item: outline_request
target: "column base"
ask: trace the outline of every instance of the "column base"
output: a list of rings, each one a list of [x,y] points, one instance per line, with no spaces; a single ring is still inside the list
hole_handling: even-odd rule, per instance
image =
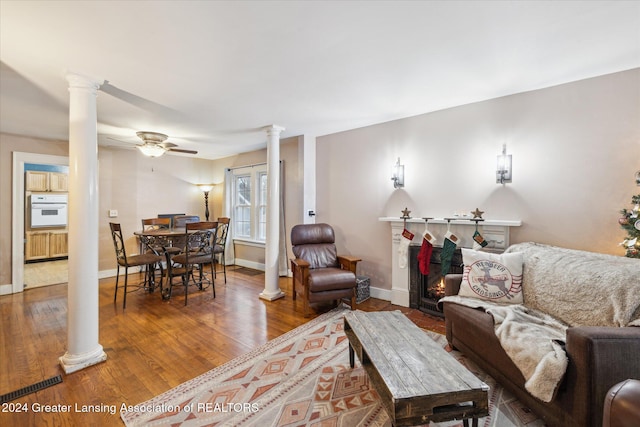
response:
[[[273,292],[267,292],[265,289],[263,292],[259,294],[259,298],[264,300],[271,301],[272,301],[285,297],[285,295],[279,288],[277,291]]]
[[[100,344],[96,349],[96,350],[82,354],[74,355],[67,353],[58,359],[60,364],[66,375],[107,360],[107,356]]]

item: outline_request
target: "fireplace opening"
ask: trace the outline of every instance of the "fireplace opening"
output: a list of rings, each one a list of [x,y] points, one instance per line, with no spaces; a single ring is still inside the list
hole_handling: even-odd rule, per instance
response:
[[[428,314],[444,317],[444,315],[437,305],[438,300],[444,296],[444,278],[442,275],[441,257],[442,247],[438,246],[433,247],[430,263],[429,274],[424,276],[419,269],[418,255],[421,247],[420,245],[410,245],[409,250],[409,289],[410,307],[418,309]],[[453,255],[450,269],[448,273],[463,273],[463,266],[461,250],[457,248]]]

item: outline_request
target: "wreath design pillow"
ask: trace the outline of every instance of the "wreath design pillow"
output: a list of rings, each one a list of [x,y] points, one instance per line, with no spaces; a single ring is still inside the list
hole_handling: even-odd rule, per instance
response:
[[[523,304],[522,282],[523,278],[523,254],[518,252],[503,254],[495,254],[462,248],[463,263],[464,265],[462,282],[460,288],[459,295],[500,303],[517,304]]]

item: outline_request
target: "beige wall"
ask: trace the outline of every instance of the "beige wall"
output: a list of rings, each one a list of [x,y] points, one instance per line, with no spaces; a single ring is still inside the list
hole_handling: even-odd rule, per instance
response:
[[[640,192],[632,177],[640,167],[640,69],[615,74],[321,137],[317,141],[317,221],[334,224],[339,252],[363,257],[358,273],[372,277],[372,286],[390,289],[390,224],[377,221],[381,216],[397,216],[407,206],[414,216],[450,216],[454,211],[482,209],[487,219],[521,219],[524,225],[513,232],[512,242],[533,241],[612,254],[623,254],[618,245],[624,235],[617,223],[620,208],[629,207],[631,196]],[[222,216],[224,168],[266,162],[266,149],[213,161],[168,155],[154,160],[139,155],[135,150],[100,149],[100,271],[116,268],[108,227],[108,209],[117,209],[126,234],[138,229],[141,218],[178,210],[204,216],[203,196],[194,184],[207,181],[218,184],[210,196],[211,218]],[[67,156],[67,143],[0,134],[0,284],[11,283],[11,152],[18,151]],[[302,202],[302,180],[298,165],[298,137],[282,140],[281,156],[285,161],[286,235],[288,240],[292,226],[303,221]],[[514,161],[514,182],[503,186],[495,184],[495,162],[504,142]],[[398,156],[406,168],[406,187],[395,191],[390,180],[390,168]],[[136,244],[131,236],[128,243],[132,251]],[[260,259],[260,252],[249,255]]]
[[[99,234],[100,238],[99,249],[99,271],[116,269],[114,250],[109,228],[109,222],[119,222],[122,226],[128,253],[139,253],[133,232],[141,228],[141,219],[155,217],[159,214],[182,213],[198,215],[204,220],[205,211],[203,194],[195,184],[210,183],[214,175],[211,161],[188,156],[164,155],[157,158],[152,158],[141,155],[137,150],[100,147],[98,155],[99,179]],[[110,218],[107,212],[112,209],[118,210],[118,218]]]
[[[280,149],[280,158],[284,163],[284,182],[281,190],[284,194],[285,202],[285,224],[288,258],[292,256],[289,240],[290,231],[293,226],[302,222],[302,202],[303,198],[302,189],[302,180],[299,169],[298,149],[299,140],[298,136],[281,140]],[[228,168],[234,168],[267,162],[267,151],[265,149],[212,161],[215,174],[213,182],[217,184],[210,197],[218,210],[222,213],[224,178],[224,171]],[[264,264],[264,249],[244,245],[236,243],[235,248],[237,258],[259,264]]]
[[[186,156],[165,155],[159,158],[149,158],[141,155],[137,150],[106,147],[99,147],[98,157],[99,177],[99,270],[104,274],[116,269],[113,245],[109,229],[109,222],[117,222],[122,225],[129,254],[139,251],[133,232],[141,228],[140,222],[141,218],[154,217],[161,213],[180,213],[195,214],[204,219],[204,198],[196,183],[217,183],[209,196],[210,220],[223,215],[222,203],[224,168],[266,162],[266,149],[214,161]],[[14,151],[64,156],[68,156],[68,143],[64,141],[49,141],[0,133],[0,240],[0,284],[10,284],[12,279],[11,261],[12,185],[12,155]],[[301,221],[301,207],[302,193],[298,171],[298,138],[291,138],[281,142],[281,156],[285,164],[285,182],[283,188],[286,200],[285,209],[287,236],[291,227]],[[253,262],[264,264],[264,249],[246,248],[240,254]],[[118,211],[118,218],[109,218],[108,211],[114,209]]]
[[[617,222],[620,208],[629,207],[632,195],[640,192],[634,181],[634,173],[640,169],[640,68],[629,71],[478,103],[322,137],[317,140],[317,221],[331,223],[336,227],[339,252],[363,257],[358,273],[372,277],[372,286],[389,289],[391,280],[391,245],[389,224],[377,221],[379,217],[401,215],[401,210],[408,206],[414,217],[432,216],[439,217],[451,216],[455,211],[481,209],[486,219],[520,219],[524,225],[513,230],[512,242],[534,241],[567,247],[621,255],[623,251],[618,245],[624,235]],[[495,183],[496,157],[500,152],[504,142],[513,158],[513,183],[502,186]],[[398,156],[405,165],[406,187],[394,191],[389,172]]]

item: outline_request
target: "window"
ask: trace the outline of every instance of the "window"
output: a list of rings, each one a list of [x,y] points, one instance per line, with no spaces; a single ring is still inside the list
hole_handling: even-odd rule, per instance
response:
[[[233,204],[232,208],[233,216],[233,238],[243,240],[261,242],[266,240],[267,183],[267,178],[266,165],[242,168],[231,170],[231,178],[227,184],[232,195],[231,199]]]
[[[239,237],[251,238],[251,175],[235,176],[235,194],[234,207],[236,222],[235,226],[236,234]]]

